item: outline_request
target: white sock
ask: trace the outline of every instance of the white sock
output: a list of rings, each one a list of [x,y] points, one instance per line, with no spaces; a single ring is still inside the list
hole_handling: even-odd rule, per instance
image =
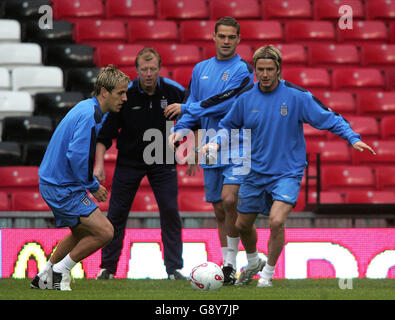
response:
[[[236,237],[234,238],[227,236],[227,240],[228,248],[226,262],[227,260],[227,265],[231,265],[235,270],[236,268],[236,259],[238,251],[238,247],[240,239],[240,237]]]
[[[58,263],[54,264],[53,269],[54,272],[61,273],[67,273],[75,266],[76,262],[75,262],[70,258],[70,254],[68,254]]]
[[[259,258],[257,250],[256,252],[248,254],[247,252],[247,259],[248,263],[247,267],[248,269],[252,269],[256,267],[258,267],[257,266],[259,262]]]
[[[48,271],[53,264],[52,264],[49,259],[45,266],[38,274],[38,276],[41,276]]]
[[[227,258],[228,248],[226,247],[221,247],[222,254],[223,258],[223,265],[226,266],[227,264]]]
[[[266,263],[266,264],[261,273],[261,277],[265,278],[266,279],[272,279],[275,270],[275,266],[271,266]]]

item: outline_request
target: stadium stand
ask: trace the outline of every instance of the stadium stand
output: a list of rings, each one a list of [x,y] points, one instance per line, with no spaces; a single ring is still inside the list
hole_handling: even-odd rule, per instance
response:
[[[350,204],[388,204],[390,203],[395,204],[395,193],[390,191],[383,191],[369,190],[367,191],[349,191],[345,193],[345,203]]]
[[[105,11],[107,19],[115,19],[125,21],[125,22],[136,19],[141,19],[145,18],[148,19],[152,19],[156,18],[156,9],[155,0],[113,0],[105,2]]]
[[[29,191],[16,191],[11,194],[11,206],[13,211],[51,211],[46,203],[41,196],[39,192]]]
[[[209,19],[209,11],[207,2],[204,0],[158,0],[157,3],[158,18],[161,19],[173,20],[178,21],[178,20],[203,19]]]
[[[246,19],[261,19],[261,10],[260,6],[259,1],[255,0],[234,0],[230,1],[226,0],[210,0],[209,3],[210,19],[216,20],[222,17],[227,16],[231,16],[239,20]]]
[[[0,180],[0,191],[10,194],[15,191],[38,191],[38,180],[39,182],[38,173],[38,166],[0,166],[0,176],[2,177]]]
[[[33,205],[24,208],[9,197],[10,191],[27,190],[37,192],[37,180],[34,185],[28,177],[4,186],[10,175],[23,176],[23,171],[33,167],[37,179],[37,169],[51,132],[67,112],[80,100],[89,96],[100,67],[112,62],[134,79],[137,75],[134,64],[137,52],[146,45],[155,46],[163,57],[161,75],[174,79],[187,88],[195,63],[215,55],[215,47],[212,39],[215,22],[220,17],[227,15],[235,16],[241,24],[241,42],[237,50],[242,58],[251,63],[254,51],[261,45],[273,43],[283,52],[283,78],[309,90],[328,107],[344,116],[361,136],[376,149],[377,156],[355,151],[337,136],[303,124],[310,164],[309,176],[317,176],[315,153],[320,151],[322,191],[320,197],[322,203],[355,203],[348,191],[357,188],[362,198],[356,203],[378,203],[377,190],[395,192],[394,168],[395,114],[394,96],[395,84],[395,1],[381,0],[289,0],[285,1],[263,0],[78,0],[32,0],[30,1],[0,1],[0,55],[0,121],[1,137],[0,150],[0,210],[39,210],[40,204],[34,202],[34,193],[29,194]],[[179,207],[181,211],[212,212],[212,206],[204,201],[202,170],[195,176],[186,176],[186,165],[178,165],[180,189]],[[134,202],[133,211],[158,211],[146,177]],[[50,30],[39,27],[39,6],[52,5],[55,19]],[[339,8],[343,5],[352,6],[353,28],[342,30],[339,26]],[[111,187],[117,149],[114,145],[106,154],[107,186]],[[316,179],[309,179],[309,203],[315,203]],[[304,211],[305,191],[302,188],[295,211]],[[98,204],[105,212],[108,208],[108,202]],[[30,125],[31,121],[37,121],[37,127]],[[19,120],[14,122],[13,117],[19,116]],[[304,176],[302,186],[307,184]]]

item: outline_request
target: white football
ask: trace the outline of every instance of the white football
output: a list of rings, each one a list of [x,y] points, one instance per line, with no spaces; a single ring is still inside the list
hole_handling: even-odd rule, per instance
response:
[[[224,280],[224,276],[222,271],[220,267],[216,264],[212,262],[205,262],[193,268],[190,274],[190,282],[193,289],[200,290],[217,290],[221,288],[223,284]]]

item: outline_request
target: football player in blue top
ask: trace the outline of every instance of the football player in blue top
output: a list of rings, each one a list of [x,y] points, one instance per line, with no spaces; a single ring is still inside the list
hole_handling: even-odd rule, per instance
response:
[[[275,266],[284,244],[284,225],[287,218],[296,202],[300,188],[304,170],[307,164],[306,159],[306,150],[303,129],[303,123],[308,123],[317,129],[328,130],[346,140],[358,151],[368,150],[375,155],[375,151],[361,140],[360,135],[354,132],[347,121],[343,117],[327,108],[315,97],[309,92],[287,81],[281,79],[282,58],[279,50],[272,45],[260,47],[254,54],[253,59],[257,81],[255,85],[242,93],[234,103],[230,112],[220,121],[219,125],[223,130],[206,145],[201,148],[205,153],[210,147],[220,150],[231,129],[240,128],[251,130],[251,170],[244,180],[239,191],[238,215],[236,225],[240,233],[241,240],[246,250],[248,265],[242,272],[237,280],[236,285],[247,285],[258,272],[262,270],[261,277],[258,282],[258,287],[271,287]],[[259,259],[256,246],[257,236],[254,222],[259,214],[269,215],[270,236],[268,244],[268,260]]]
[[[169,136],[169,144],[172,146],[196,126],[201,127],[203,132],[200,144],[205,145],[209,140],[209,132],[217,132],[219,121],[228,113],[237,94],[253,82],[253,68],[236,53],[236,48],[240,41],[240,25],[233,17],[224,17],[217,21],[213,37],[216,47],[216,56],[198,63],[194,68],[192,76],[187,93],[186,103],[169,105],[165,110],[166,116],[172,117],[181,114],[181,118],[177,122],[173,129],[173,134]],[[240,239],[235,224],[237,213],[236,209],[237,203],[237,194],[243,175],[235,174],[231,168],[235,165],[229,162],[229,159],[219,159],[213,163],[209,164],[202,160],[201,165],[204,170],[204,186],[206,202],[212,202],[217,222],[224,263],[225,284],[233,284],[235,280],[236,256]],[[195,164],[189,164],[190,173],[195,171]],[[198,157],[199,149],[195,147],[196,157]]]
[[[31,288],[65,290],[69,292],[71,279],[70,270],[77,263],[100,249],[113,238],[113,226],[93,201],[88,198],[88,189],[98,202],[106,201],[108,193],[105,187],[101,185],[93,174],[96,146],[96,137],[101,127],[104,116],[108,111],[119,112],[123,103],[127,99],[126,94],[128,85],[130,81],[129,77],[113,66],[108,66],[101,69],[98,75],[94,88],[93,97],[82,101],[72,108],[59,124],[52,136],[39,169],[39,183],[41,195],[53,212],[57,227],[69,227],[72,231],[61,240],[44,269],[40,271],[31,283]]]

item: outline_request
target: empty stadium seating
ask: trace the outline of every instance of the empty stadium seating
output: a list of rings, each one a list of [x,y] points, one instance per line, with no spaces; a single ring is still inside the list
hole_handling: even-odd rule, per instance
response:
[[[58,66],[63,68],[78,67],[94,67],[93,57],[94,53],[94,49],[89,45],[77,44],[62,44],[64,43],[58,44],[59,43],[52,44],[52,43],[44,46],[45,50],[45,58],[44,62],[48,65]]]
[[[260,8],[260,3],[256,0],[234,0],[230,1],[226,0],[209,0],[210,19],[216,20],[222,17],[227,16],[231,16],[238,20],[247,19],[258,19],[261,17]]]
[[[51,211],[51,210],[41,196],[39,192],[29,191],[14,191],[11,196],[11,206],[13,211]]]
[[[80,91],[88,96],[93,90],[93,86],[97,78],[100,68],[96,67],[79,67],[75,68],[71,68],[67,70],[65,75],[66,81],[65,86],[67,91]]]
[[[331,87],[331,78],[329,73],[325,68],[321,68],[298,67],[288,66],[283,68],[282,72],[283,74],[283,78],[288,81],[306,89],[324,89],[329,90]]]
[[[290,19],[311,19],[313,16],[313,12],[311,4],[309,0],[263,0],[262,3],[262,15],[263,19],[271,19],[279,21],[286,21]]]
[[[5,141],[25,142],[42,141],[49,141],[53,132],[53,128],[52,121],[49,117],[43,116],[8,116],[3,119],[3,125],[2,140]]]
[[[309,55],[309,60],[310,66],[317,67],[325,67],[331,69],[338,67],[344,67],[349,66],[358,67],[360,64],[360,57],[358,49],[355,45],[343,44],[311,44],[308,49]]]
[[[342,43],[344,42],[357,44],[359,45],[371,42],[382,43],[388,42],[388,33],[386,25],[383,21],[358,21],[353,23],[353,27],[349,29],[345,29],[343,30],[338,27],[338,31],[337,33],[338,37],[338,41]]]
[[[282,55],[282,64],[286,66],[286,65],[301,66],[306,66],[308,63],[307,49],[302,45],[300,44],[276,44],[276,46],[280,51]]]
[[[22,152],[21,147],[19,143],[15,142],[0,141],[0,166],[17,166],[22,165]]]
[[[34,43],[0,43],[0,67],[6,67],[10,69],[16,67],[21,66],[42,65],[42,49],[38,44]]]
[[[359,133],[364,140],[369,139],[380,139],[380,130],[379,125],[377,121],[374,117],[364,116],[360,116],[351,115],[344,118],[349,122],[351,127],[353,131]],[[341,139],[341,138],[331,133],[327,135],[329,139]]]
[[[366,19],[372,19],[386,21],[390,21],[395,18],[395,4],[393,1],[383,0],[367,0],[365,1],[366,11]]]
[[[324,105],[328,107],[335,112],[339,113],[342,115],[356,115],[357,109],[355,98],[353,94],[349,92],[327,91],[316,94],[316,96]]]
[[[369,190],[367,191],[349,191],[345,193],[345,203],[350,204],[395,204],[395,193],[391,191],[383,191]]]
[[[382,190],[388,190],[395,191],[395,167],[393,166],[385,166],[381,167],[376,167],[375,172],[377,185],[377,189]]]
[[[394,126],[395,120],[395,116],[386,116],[382,118],[380,124],[381,138],[384,139],[395,139],[395,124]]]
[[[395,45],[387,44],[365,44],[361,46],[361,66],[374,67],[381,68],[387,66],[393,66],[395,59]]]
[[[106,17],[109,19],[115,19],[120,20],[127,21],[135,19],[150,18],[156,18],[156,8],[154,0],[113,0],[105,2],[105,7]]]
[[[295,21],[286,21],[284,32],[285,32],[285,41],[289,43],[301,43],[305,45],[310,43],[321,42],[332,43],[336,42],[336,34],[334,26],[331,22],[327,21],[300,20]]]
[[[1,175],[0,184],[0,190],[9,194],[15,191],[38,191],[38,184],[39,180],[38,173],[38,166],[5,166],[0,168],[0,177]]]
[[[109,64],[113,64],[117,66],[126,66],[131,67],[135,65],[135,60],[138,52],[144,48],[144,46],[140,44],[121,44],[117,45],[109,44],[99,44],[95,46],[95,55],[94,62],[99,66],[104,66]]]
[[[180,66],[182,67],[177,67],[173,68],[173,79],[180,84],[185,88],[187,88],[189,84],[192,75],[193,69],[193,67],[191,66]]]
[[[374,140],[369,144],[375,151],[377,155],[372,155],[369,151],[365,150],[364,152],[353,152],[353,163],[356,165],[368,165],[372,166],[383,165],[393,165],[395,157],[395,141],[381,140]]]
[[[7,68],[4,68],[0,67],[0,89],[1,91],[6,90],[11,90],[11,78],[10,73]]]
[[[28,116],[32,115],[33,111],[33,102],[31,97],[29,93],[25,92],[13,91],[0,91],[0,120],[7,116],[11,116],[24,115]]]
[[[0,19],[0,42],[20,42],[21,38],[21,26],[19,21],[12,19]]]
[[[100,0],[70,0],[68,1],[55,1],[53,7],[53,11],[55,19],[60,20],[65,20],[73,22],[77,21],[84,18],[105,18],[105,8],[103,2]]]
[[[7,211],[11,210],[11,207],[9,197],[6,192],[0,192],[0,211]]]
[[[12,78],[11,76],[12,89],[16,91],[25,91],[30,93],[34,95],[39,92],[58,91],[64,91],[63,72],[59,67],[53,66],[32,66],[30,67],[17,67],[12,70]]]
[[[280,22],[276,21],[249,20],[248,20],[240,20],[240,32],[242,43],[249,44],[253,46],[256,49],[263,45],[280,43],[284,42],[283,30]]]
[[[327,163],[342,164],[351,164],[351,151],[349,146],[346,141],[309,141],[306,145],[306,153],[310,153],[310,159],[309,157],[310,162],[315,160],[317,152],[320,154],[320,159],[323,164]]]
[[[183,189],[179,190],[178,202],[179,204],[179,210],[189,212],[189,211],[206,212],[212,212],[213,208],[212,204],[205,201],[204,189],[200,188],[195,190],[187,190]]]
[[[357,95],[357,106],[358,114],[362,115],[366,115],[380,117],[387,115],[395,115],[395,92],[388,92],[379,91],[375,92],[365,92]]]
[[[44,6],[49,6],[53,3],[48,0],[34,0],[30,1],[5,1],[5,13],[6,17],[13,18],[22,21],[31,19],[32,20],[38,19],[42,16],[42,12],[40,12],[40,8]]]
[[[157,50],[161,56],[162,64],[170,68],[175,66],[188,65],[193,66],[197,63],[201,61],[201,56],[199,48],[197,46],[189,44],[170,44],[172,45],[158,43],[160,44],[154,44],[153,48]]]
[[[169,43],[179,42],[179,36],[178,27],[176,22],[171,20],[139,20],[127,24],[128,40],[129,43],[141,43],[145,45],[152,45],[152,43],[156,43],[158,41]]]
[[[133,203],[131,207],[131,211],[139,211],[158,212],[159,209],[154,195],[152,191],[148,191],[138,190],[133,201]]]
[[[73,30],[73,36],[74,40],[78,43],[82,43],[94,45],[99,44],[105,42],[109,42],[113,44],[126,43],[128,38],[128,36],[125,25],[122,21],[117,20],[95,19],[85,19],[85,20],[76,22],[75,26]]]
[[[321,169],[322,174],[321,185],[323,191],[346,191],[354,189],[355,190],[368,190],[375,189],[376,181],[373,172],[371,168],[367,166],[350,166],[341,165],[337,166],[322,166]]]
[[[314,16],[316,20],[325,20],[338,21],[341,16],[347,12],[339,13],[339,8],[345,5],[351,7],[352,11],[352,18],[356,20],[365,19],[365,13],[363,0],[330,0],[326,1],[320,0],[313,0],[313,6]]]
[[[209,12],[207,2],[204,0],[158,0],[157,4],[158,8],[158,18],[161,19],[175,20],[194,19],[209,19]]]
[[[348,68],[346,69],[338,69],[334,70],[332,76],[332,80],[333,90],[345,90],[353,92],[356,92],[360,90],[372,89],[375,90],[385,90],[385,83],[384,76],[379,69],[371,68]]]
[[[71,22],[67,21],[63,21],[53,20],[51,29],[45,29],[39,26],[39,21],[35,20],[29,20],[24,23],[25,26],[24,31],[24,41],[29,42],[36,42],[41,44],[48,43],[60,42],[65,43],[72,43],[73,41],[72,34],[73,26]]]
[[[23,143],[23,154],[22,156],[23,164],[29,166],[40,166],[41,163],[48,145],[48,141],[32,141],[34,142],[29,142]]]
[[[180,39],[181,43],[186,43],[200,45],[205,45],[208,43],[213,44],[213,37],[214,29],[216,21],[214,20],[191,20],[189,21],[182,21],[180,24]]]

